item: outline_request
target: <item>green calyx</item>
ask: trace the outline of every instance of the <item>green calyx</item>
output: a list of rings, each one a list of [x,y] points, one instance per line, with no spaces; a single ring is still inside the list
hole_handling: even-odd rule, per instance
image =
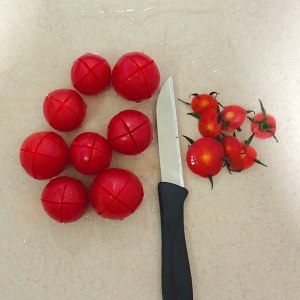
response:
[[[268,121],[267,114],[265,109],[263,105],[261,100],[259,99],[261,109],[263,116],[263,120],[261,121],[255,120],[254,118],[248,117],[247,118],[253,123],[257,125],[258,125],[259,129],[261,132],[265,132],[272,133],[272,135],[276,141],[277,143],[278,141],[278,140],[274,133],[272,129],[276,126],[271,125]]]
[[[230,125],[230,122],[223,122],[222,124],[222,128],[225,128]]]
[[[209,94],[209,95],[215,97],[213,98],[217,98],[217,97],[220,93],[213,91],[210,93]]]
[[[192,96],[195,97],[200,95],[197,93],[193,93],[188,96],[190,97]]]

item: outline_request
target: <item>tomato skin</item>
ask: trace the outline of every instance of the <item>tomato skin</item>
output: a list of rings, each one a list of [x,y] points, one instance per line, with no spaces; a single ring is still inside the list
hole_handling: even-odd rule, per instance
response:
[[[198,140],[191,144],[187,152],[186,159],[189,169],[193,172],[201,176],[202,177],[206,177],[213,176],[219,173],[222,168],[223,160],[225,154],[222,144],[213,138],[205,137]]]
[[[254,133],[256,138],[264,139],[272,137],[276,131],[276,121],[274,117],[270,115],[267,115],[267,123],[275,127],[269,129],[271,132],[264,131],[260,130],[259,125],[260,124],[251,123],[251,129],[252,133]],[[262,113],[258,113],[260,114],[256,114],[253,118],[255,121],[259,121],[260,122],[264,120],[264,117]]]
[[[238,129],[244,122],[246,118],[247,115],[247,111],[243,108],[241,106],[235,105],[228,105],[230,106],[226,106],[221,113],[222,118],[224,122],[228,122],[230,124],[227,126],[223,127],[223,130],[233,131]]]
[[[194,113],[201,114],[207,109],[210,108],[215,110],[216,112],[218,108],[218,103],[216,99],[212,96],[208,94],[202,94],[194,97],[193,98],[191,104],[192,109]]]
[[[222,124],[221,119],[219,123],[218,120],[219,114],[216,110],[209,108],[202,113],[202,114],[199,120],[198,125],[199,132],[201,133],[203,137],[216,137],[220,135],[222,131]]]
[[[251,167],[255,162],[257,155],[257,153],[255,149],[251,146],[244,144],[242,144],[241,147],[242,147],[242,151],[240,155],[240,156],[233,157],[229,162],[230,168],[233,170],[238,171],[245,170]]]
[[[233,159],[240,156],[240,155],[242,151],[242,146],[240,142],[236,137],[232,136],[227,136],[223,138],[222,141],[224,148],[226,157],[230,158],[228,159]]]

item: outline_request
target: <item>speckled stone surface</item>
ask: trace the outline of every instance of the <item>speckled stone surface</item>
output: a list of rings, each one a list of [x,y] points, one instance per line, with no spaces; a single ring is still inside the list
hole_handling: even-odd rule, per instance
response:
[[[155,59],[160,69],[163,82],[171,74],[174,79],[176,97],[186,98],[191,92],[207,92],[215,90],[221,93],[220,100],[225,104],[240,104],[250,109],[258,109],[258,98],[262,99],[268,111],[277,117],[279,145],[273,139],[253,142],[261,160],[270,167],[266,168],[257,165],[243,174],[228,175],[224,170],[215,180],[215,189],[211,192],[209,183],[188,171],[184,162],[184,174],[186,185],[190,192],[185,208],[186,232],[196,300],[300,300],[300,133],[299,129],[300,61],[300,2],[293,0],[239,1],[235,0],[139,1],[112,0],[108,1],[93,1],[1,0],[0,5],[0,59],[0,134],[1,138],[0,197],[0,298],[10,300],[28,299],[117,300],[161,300],[160,271],[160,224],[157,189],[160,178],[156,138],[149,149],[138,157],[127,157],[114,153],[112,165],[129,169],[138,175],[144,184],[145,198],[139,210],[131,217],[122,222],[115,222],[103,219],[90,209],[80,221],[73,224],[63,225],[54,222],[44,213],[39,198],[46,181],[36,181],[26,175],[19,165],[18,150],[23,139],[32,132],[50,129],[42,115],[42,102],[47,93],[57,88],[72,88],[69,75],[72,62],[80,55],[88,51],[101,54],[113,65],[122,54],[129,51],[144,51]],[[124,109],[137,109],[147,114],[155,123],[155,106],[157,94],[150,100],[139,104],[124,101],[111,89],[97,97],[85,97],[88,107],[86,120],[81,128],[69,134],[62,134],[69,144],[77,134],[89,130],[105,135],[107,123],[113,115]],[[198,138],[196,120],[185,115],[189,108],[178,102],[179,133]],[[70,166],[63,174],[83,178]],[[186,140],[180,139],[183,159],[187,148]],[[85,176],[83,180],[88,186],[94,178]],[[249,127],[239,135],[245,138],[249,133]]]

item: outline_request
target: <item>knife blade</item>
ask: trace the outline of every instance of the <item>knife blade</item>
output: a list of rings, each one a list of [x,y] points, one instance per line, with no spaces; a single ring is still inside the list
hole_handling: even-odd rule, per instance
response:
[[[162,242],[162,290],[163,300],[193,300],[192,280],[187,250],[184,229],[184,202],[189,192],[184,187],[180,150],[174,91],[172,77],[168,77],[161,89],[158,99],[156,108],[159,152],[161,175],[162,182],[160,182],[158,186],[161,220]]]

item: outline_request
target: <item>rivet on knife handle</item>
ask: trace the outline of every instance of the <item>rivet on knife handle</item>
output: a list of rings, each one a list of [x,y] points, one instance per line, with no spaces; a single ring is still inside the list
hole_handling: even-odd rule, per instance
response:
[[[161,216],[162,244],[162,284],[163,300],[193,300],[192,281],[188,256],[184,231],[184,219],[183,215],[185,198],[187,197],[188,191],[184,188],[175,184],[165,182],[161,182],[158,187]]]

